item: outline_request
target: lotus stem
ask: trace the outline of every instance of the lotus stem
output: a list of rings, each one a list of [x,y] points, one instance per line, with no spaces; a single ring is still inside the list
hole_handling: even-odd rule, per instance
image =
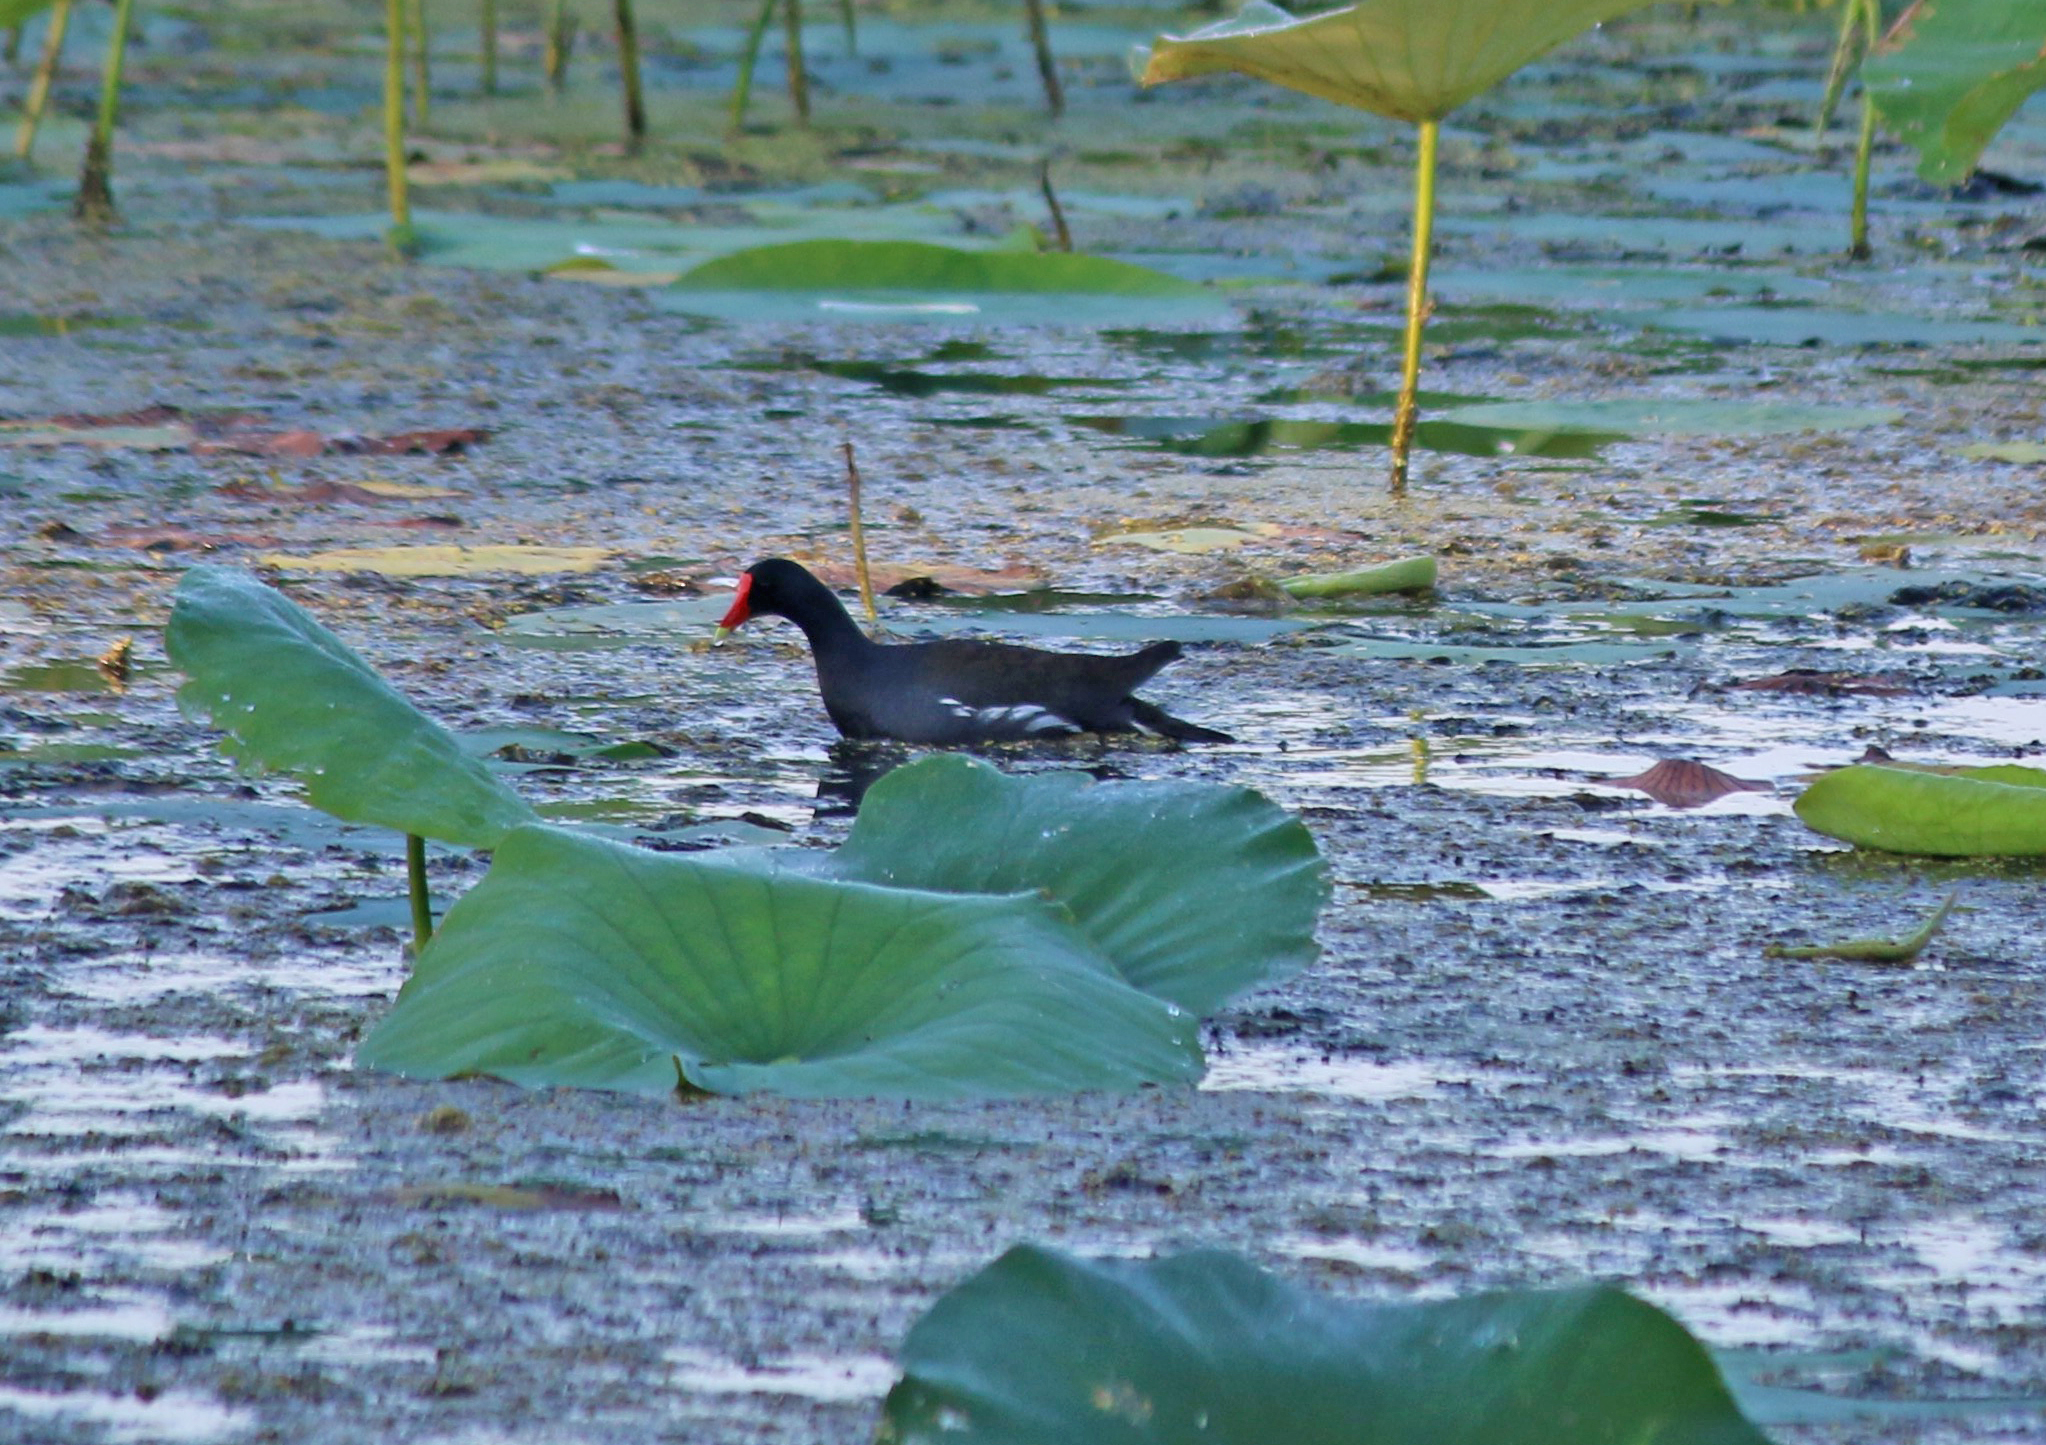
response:
[[[388,203],[392,223],[391,240],[395,249],[409,249],[412,228],[405,154],[404,0],[386,0],[387,45],[384,84],[384,118]]]
[[[1050,47],[1047,23],[1042,0],[1025,0],[1028,28],[1050,113],[1055,118],[1062,116],[1065,104],[1062,87],[1057,72],[1056,61]]]
[[[614,11],[625,116],[625,147],[627,155],[638,155],[647,132],[642,88],[640,57],[632,0],[615,0]]]
[[[573,42],[573,21],[566,9],[566,0],[549,0],[548,18],[546,27],[543,66],[546,83],[551,96],[558,99],[565,89],[568,61]]]
[[[1420,122],[1411,257],[1401,384],[1391,437],[1392,457],[1389,489],[1396,499],[1406,496],[1409,458],[1417,426],[1418,389],[1422,336],[1428,313],[1427,286],[1432,244],[1432,227],[1440,122],[1432,119]]]
[[[408,883],[414,938],[414,955],[425,948],[433,933],[433,921],[426,869],[426,841],[419,835],[407,834],[407,861]]]
[[[1053,186],[1050,173],[1050,161],[1048,157],[1040,161],[1039,173],[1040,187],[1053,224],[1057,247],[1060,251],[1069,253],[1073,251],[1072,236],[1064,213]]]
[[[430,87],[431,83],[428,23],[426,9],[427,0],[409,0],[410,21],[412,30],[416,93],[414,100],[416,125],[423,131],[427,128],[430,118]]]
[[[14,151],[17,158],[25,162],[29,160],[59,64],[71,10],[71,0],[56,0],[51,9],[43,48],[25,100],[23,116],[17,132]]]
[[[495,95],[498,88],[498,21],[496,0],[481,0],[480,21],[481,63],[481,92],[487,96]]]
[[[808,126],[810,118],[810,100],[802,44],[802,21],[801,0],[784,0],[784,18],[787,43],[786,70],[787,82],[798,125]]]
[[[735,85],[730,111],[730,128],[735,134],[741,130],[748,104],[759,53],[764,41],[765,32],[772,20],[777,0],[764,0],[741,50],[739,72]]]
[[[1850,230],[1850,259],[1863,262],[1871,258],[1872,252],[1868,237],[1868,206],[1872,153],[1876,122],[1876,112],[1864,77],[1861,96],[1862,116],[1857,148]],[[1864,59],[1872,52],[1880,37],[1879,0],[1848,0],[1849,11],[1860,10],[1864,25]]]
[[[1815,142],[1822,140],[1836,109],[1852,64],[1859,18],[1859,0],[1845,0],[1841,8],[1840,28],[1830,66],[1826,86],[1814,126],[1813,138]]]
[[[103,72],[102,87],[96,123],[88,145],[74,208],[75,218],[90,226],[110,225],[116,217],[111,185],[111,146],[116,122],[126,43],[132,20],[133,0],[116,0],[108,51]]]
[[[854,0],[840,0],[840,9],[842,25],[849,55],[857,56],[857,36]]]
[[[853,443],[849,439],[841,445],[846,466],[849,501],[851,539],[854,551],[856,575],[862,603],[869,620],[870,630],[878,627],[879,619],[871,579],[863,529],[860,473],[856,465]]]

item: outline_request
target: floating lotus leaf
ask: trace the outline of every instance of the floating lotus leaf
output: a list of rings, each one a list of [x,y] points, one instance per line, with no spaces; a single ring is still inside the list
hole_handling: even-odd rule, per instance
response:
[[[1133,986],[1196,1013],[1208,1013],[1239,994],[1295,975],[1315,958],[1314,925],[1329,889],[1314,838],[1299,821],[1252,790],[1184,782],[1096,782],[1076,772],[1011,776],[975,759],[944,754],[895,770],[869,789],[847,842],[827,862],[829,875],[896,887],[956,893],[1043,893],[1070,910],[1079,927]]]
[[[205,716],[231,736],[231,750],[247,764],[291,774],[302,782],[313,805],[335,816],[471,847],[492,847],[508,830],[535,819],[531,809],[328,630],[278,592],[240,571],[198,566],[183,577],[166,633],[166,652],[191,678],[179,692],[180,705]]]
[[[1994,136],[2033,92],[2046,85],[2046,0],[1916,0],[1862,68],[1870,98],[1886,125],[1920,152],[1919,175],[1930,183],[1952,185],[1965,181]]]
[[[1652,0],[1375,0],[1301,19],[1276,6],[1253,0],[1233,18],[1182,37],[1160,37],[1140,77],[1145,86],[1223,71],[1235,71],[1349,106],[1416,123],[1439,119],[1558,45],[1597,24],[1650,4]]]
[[[684,274],[674,285],[680,290],[911,292],[922,294],[960,294],[1010,292],[1178,297],[1202,295],[1197,285],[1151,269],[1102,257],[1008,249],[968,250],[913,241],[811,240],[741,250],[709,261]]]
[[[1897,853],[1957,857],[2046,855],[2046,772],[2014,765],[1998,765],[1950,774],[1881,765],[1854,765],[1827,773],[1806,789],[1793,806],[1799,817],[1816,831],[1858,846]]]
[[[1619,1445],[1766,1445],[1765,1437],[1742,1416],[1704,1348],[1668,1315],[1611,1287],[1508,1292],[1415,1304],[1364,1305],[1299,1290],[1224,1252],[1199,1252],[1148,1262],[1082,1260],[1022,1245],[940,1299],[911,1330],[900,1355],[904,1377],[889,1394],[878,1439],[885,1445],[1130,1445],[1139,1442],[1200,1442],[1204,1445],[1365,1445]]]
[[[551,828],[528,826],[507,836],[486,879],[455,905],[421,956],[394,1009],[361,1046],[358,1063],[399,1074],[437,1078],[478,1071],[532,1086],[575,1085],[664,1094],[679,1082],[723,1094],[762,1090],[790,1096],[950,1098],[1115,1089],[1197,1078],[1203,1066],[1194,1019],[1126,985],[1062,910],[1033,896],[965,897],[805,876],[757,856],[754,863],[650,852]]]

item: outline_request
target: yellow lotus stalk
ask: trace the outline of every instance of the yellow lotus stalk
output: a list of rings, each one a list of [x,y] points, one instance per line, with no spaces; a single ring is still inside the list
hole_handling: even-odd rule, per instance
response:
[[[1300,19],[1264,0],[1252,0],[1236,17],[1183,37],[1160,36],[1139,77],[1146,86],[1222,72],[1235,72],[1421,127],[1402,386],[1395,417],[1391,490],[1403,495],[1417,415],[1420,340],[1428,309],[1426,283],[1432,233],[1437,125],[1446,115],[1546,52],[1589,28],[1656,0],[1376,0]]]

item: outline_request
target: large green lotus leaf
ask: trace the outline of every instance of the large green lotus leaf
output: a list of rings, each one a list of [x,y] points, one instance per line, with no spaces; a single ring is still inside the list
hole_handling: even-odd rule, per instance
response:
[[[0,0],[0,27],[9,27],[19,25],[53,4],[55,0]]]
[[[1919,176],[1934,184],[1957,185],[1971,174],[1984,149],[2030,94],[2046,85],[2046,0],[1916,0],[1862,68],[1870,98],[1887,126],[1920,152]]]
[[[1656,0],[1375,0],[1301,19],[1274,5],[1252,0],[1233,18],[1182,37],[1160,36],[1140,77],[1144,86],[1224,71],[1236,71],[1337,103],[1412,122],[1437,120],[1560,44],[1594,25],[1651,4]]]
[[[1250,789],[1168,781],[1098,783],[1076,771],[1013,777],[970,757],[940,755],[894,770],[869,789],[848,840],[823,865],[832,875],[895,887],[966,893],[1043,892],[1069,909],[1081,929],[1135,987],[1198,1014],[1206,1014],[1243,992],[1293,976],[1315,959],[1314,922],[1329,893],[1324,866],[1312,836],[1300,822]]]
[[[242,571],[197,566],[182,578],[166,634],[166,652],[190,679],[178,693],[181,706],[203,715],[230,735],[230,750],[246,763],[296,776],[315,806],[346,821],[369,823],[469,847],[492,847],[509,830],[535,818],[534,811],[336,637],[283,595]]]
[[[1497,1293],[1422,1304],[1361,1304],[1308,1293],[1221,1252],[1198,1252],[1147,1262],[1082,1260],[1022,1245],[940,1299],[912,1328],[901,1353],[903,1377],[887,1398],[879,1440],[887,1445],[1139,1445],[1622,1445],[1766,1445],[1765,1437],[1742,1417],[1705,1349],[1668,1315],[1611,1287]]]
[[[1004,249],[968,250],[911,241],[813,240],[751,248],[713,259],[684,274],[672,285],[679,290],[906,292],[927,295],[970,295],[980,293],[1049,293],[1154,297],[1196,297],[1203,294],[1199,286],[1154,270],[1101,257]]]
[[[655,1093],[677,1085],[677,1062],[691,1085],[723,1094],[762,1090],[795,1097],[951,1098],[1110,1090],[1198,1078],[1203,1066],[1194,1021],[1122,982],[1058,908],[1034,897],[965,897],[887,888],[696,856],[660,854],[538,825],[510,833],[483,882],[457,902],[420,957],[393,1010],[360,1047],[358,1063],[401,1074],[436,1078],[478,1071],[536,1087],[565,1084]]]
[[[2046,856],[2046,772],[2007,764],[1950,774],[1876,765],[1853,765],[1823,775],[1801,794],[1793,806],[1798,816],[1814,830],[1855,845],[1898,853],[1953,857]]]

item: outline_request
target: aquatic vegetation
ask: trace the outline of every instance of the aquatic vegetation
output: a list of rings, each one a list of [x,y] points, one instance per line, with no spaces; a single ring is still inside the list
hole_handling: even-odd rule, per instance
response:
[[[1400,393],[1393,424],[1390,486],[1394,495],[1404,494],[1417,417],[1421,340],[1429,310],[1428,289],[1440,123],[1447,114],[1582,30],[1648,4],[1654,0],[1558,0],[1534,6],[1514,0],[1375,0],[1301,19],[1263,0],[1252,0],[1233,18],[1185,36],[1160,36],[1139,77],[1146,86],[1230,70],[1418,126],[1416,181]]]
[[[1085,1259],[1022,1244],[946,1294],[913,1326],[899,1354],[904,1376],[887,1397],[879,1440],[889,1445],[944,1441],[1060,1442],[1064,1445],[1195,1438],[1230,1445],[1283,1439],[1308,1445],[1373,1439],[1427,1445],[1541,1445],[1561,1440],[1654,1442],[1658,1445],[1765,1445],[1766,1437],[1745,1418],[1705,1348],[1669,1315],[1612,1287],[1502,1292],[1414,1304],[1366,1304],[1310,1292],[1274,1278],[1231,1253],[1201,1251],[1143,1261]]]
[[[1875,109],[1885,123],[1920,153],[1919,176],[1935,184],[1956,185],[1967,179],[1989,142],[2032,93],[2046,85],[2046,0],[1914,0],[1863,64],[1864,78]],[[1875,0],[1860,0],[1873,11]]]
[[[224,729],[239,760],[300,779],[313,805],[342,818],[394,827],[409,835],[419,959],[395,1009],[362,1048],[364,1065],[422,1077],[486,1071],[515,1081],[665,1092],[680,1077],[699,1090],[821,1096],[953,1097],[1117,1088],[1198,1077],[1197,1014],[1307,967],[1328,886],[1318,848],[1301,823],[1251,790],[1180,782],[1096,784],[1078,773],[1011,778],[976,760],[942,754],[893,771],[872,787],[846,843],[834,852],[751,848],[707,856],[666,856],[539,824],[532,809],[325,629],[273,589],[230,569],[196,568],[184,578],[165,641],[172,660],[190,676],[179,700]],[[427,940],[423,838],[495,850],[491,870]]]
[[[2046,771],[2009,764],[1942,772],[1887,765],[1859,764],[1825,774],[1804,791],[1794,805],[1797,815],[1814,830],[1861,847],[1897,853],[1952,857],[2046,857]]]

